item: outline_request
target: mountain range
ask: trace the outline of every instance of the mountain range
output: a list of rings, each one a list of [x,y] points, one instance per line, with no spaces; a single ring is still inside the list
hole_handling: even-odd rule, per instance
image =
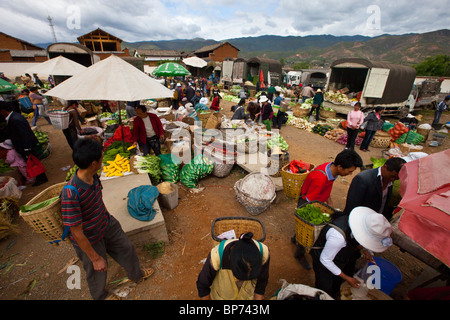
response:
[[[279,60],[283,59],[286,66],[306,61],[311,66],[327,66],[337,59],[354,57],[399,64],[413,65],[421,62],[427,58],[441,54],[448,55],[450,51],[450,30],[444,29],[425,33],[415,33],[400,35],[384,35],[372,37],[358,35],[352,36],[315,35],[303,37],[295,36],[279,36],[269,35],[254,37],[237,38],[225,40],[239,49],[239,56],[246,58],[258,56]],[[158,41],[122,42],[122,48],[129,48],[131,54],[134,49],[150,49],[173,50],[185,52],[191,52],[203,47],[219,43],[219,41],[209,39],[196,38],[192,39],[182,39]]]

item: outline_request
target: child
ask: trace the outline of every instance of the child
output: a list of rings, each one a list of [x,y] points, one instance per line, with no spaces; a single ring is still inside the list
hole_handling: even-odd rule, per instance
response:
[[[10,167],[17,167],[20,172],[25,179],[27,184],[30,183],[34,183],[35,179],[36,178],[27,178],[26,165],[26,163],[22,156],[15,150],[11,140],[9,139],[8,139],[1,143],[0,144],[1,147],[8,150],[7,155],[5,161],[5,163],[10,165]],[[20,181],[19,184],[21,184]]]

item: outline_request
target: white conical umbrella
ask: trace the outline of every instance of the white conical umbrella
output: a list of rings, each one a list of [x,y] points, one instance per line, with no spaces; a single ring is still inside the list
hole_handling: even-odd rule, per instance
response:
[[[187,58],[186,58],[182,60],[183,63],[190,66],[198,68],[204,68],[207,64],[208,63],[204,60],[195,56]]]
[[[52,59],[46,61],[34,66],[27,69],[26,72],[31,74],[35,73],[39,75],[66,76],[72,76],[77,74],[87,69],[86,67],[76,62],[66,58],[62,56],[59,56]]]
[[[57,97],[66,100],[100,100],[123,101],[133,101],[149,99],[160,99],[173,97],[173,92],[129,63],[114,55],[91,66],[84,71],[68,79],[49,91],[45,93],[45,95]]]

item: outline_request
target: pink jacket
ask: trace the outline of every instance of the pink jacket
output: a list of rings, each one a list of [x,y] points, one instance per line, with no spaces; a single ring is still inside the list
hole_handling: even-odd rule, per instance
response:
[[[26,167],[26,163],[22,156],[14,149],[12,149],[8,151],[5,161],[5,163],[9,164],[12,167]]]
[[[352,126],[355,126],[357,130],[360,126],[361,126],[364,121],[364,115],[362,111],[358,110],[358,111],[353,110],[349,112],[347,118],[347,127],[352,128]]]

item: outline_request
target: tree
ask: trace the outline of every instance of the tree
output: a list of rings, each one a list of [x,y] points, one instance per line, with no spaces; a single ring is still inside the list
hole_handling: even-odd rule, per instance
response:
[[[295,70],[302,69],[309,69],[310,66],[308,62],[304,61],[303,62],[297,63],[293,66],[294,71]]]
[[[434,57],[429,57],[422,62],[413,66],[416,70],[418,76],[431,76],[450,77],[450,56],[446,55],[438,55]]]

